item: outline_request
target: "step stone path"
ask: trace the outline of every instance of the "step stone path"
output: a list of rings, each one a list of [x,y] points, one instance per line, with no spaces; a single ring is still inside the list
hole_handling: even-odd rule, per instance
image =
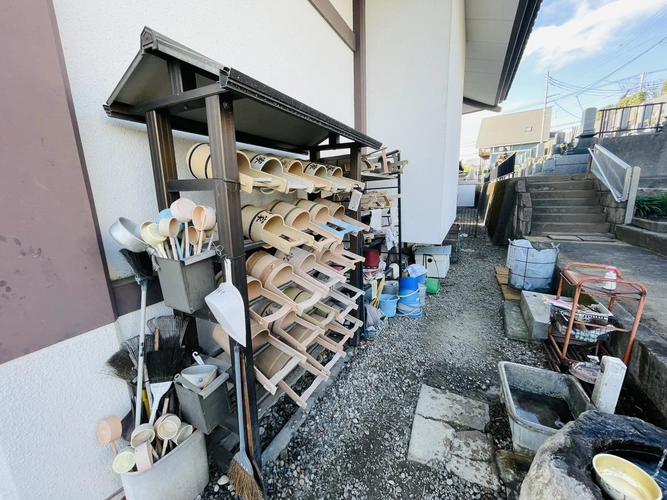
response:
[[[415,461],[433,467],[444,465],[450,472],[469,482],[474,483],[496,490],[499,486],[491,436],[484,433],[489,421],[489,410],[487,404],[428,386],[422,385],[414,419],[408,453],[408,460]]]

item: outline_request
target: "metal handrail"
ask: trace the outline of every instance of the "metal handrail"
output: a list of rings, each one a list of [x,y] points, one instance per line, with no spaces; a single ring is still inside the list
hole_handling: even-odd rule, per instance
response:
[[[641,170],[638,166],[633,167],[600,145],[596,144],[593,149],[589,149],[591,160],[591,171],[609,190],[614,198],[618,202],[627,202],[625,220],[625,225],[631,222],[634,211],[635,202]]]

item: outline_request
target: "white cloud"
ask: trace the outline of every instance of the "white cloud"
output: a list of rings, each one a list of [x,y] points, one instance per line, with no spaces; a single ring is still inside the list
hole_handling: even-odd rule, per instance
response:
[[[568,1],[562,3],[561,14],[572,13],[571,18],[560,25],[544,26],[534,29],[526,47],[525,56],[535,56],[538,70],[555,69],[569,63],[596,55],[618,45],[624,34],[638,23],[665,6],[665,0],[609,0],[601,2],[600,0],[580,0],[575,7]]]

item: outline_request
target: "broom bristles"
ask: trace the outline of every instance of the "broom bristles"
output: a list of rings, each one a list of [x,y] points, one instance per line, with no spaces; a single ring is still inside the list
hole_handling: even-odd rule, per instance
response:
[[[232,459],[228,472],[228,476],[234,488],[234,490],[239,496],[245,500],[262,500],[263,496],[262,492],[255,480],[253,475],[248,473],[238,461]]]
[[[146,364],[150,381],[153,383],[172,381],[175,375],[180,372],[189,365],[189,357],[185,349],[180,347],[174,348],[162,348],[158,351],[146,352]]]
[[[113,354],[106,362],[107,367],[108,367],[113,375],[123,380],[130,382],[135,379],[137,373],[136,368],[127,351],[121,349]]]
[[[149,256],[144,252],[136,253],[124,248],[120,250],[120,252],[131,267],[137,281],[153,279],[153,271],[152,262]]]

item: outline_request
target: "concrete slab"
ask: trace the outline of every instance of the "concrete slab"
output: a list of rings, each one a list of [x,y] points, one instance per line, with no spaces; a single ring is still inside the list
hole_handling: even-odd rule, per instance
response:
[[[414,419],[408,451],[408,460],[415,461],[426,465],[433,466],[446,461],[448,456],[451,443],[455,435],[455,430],[450,426],[442,421],[434,420],[416,414]]]
[[[491,462],[494,458],[493,451],[493,445],[490,436],[479,431],[458,431],[452,440],[449,452],[452,456],[472,460]]]
[[[499,488],[500,484],[497,474],[492,439],[482,431],[488,425],[489,419],[488,406],[481,402],[422,385],[415,415],[408,452],[408,460],[414,461],[431,466],[444,466],[452,473],[469,482],[475,483],[494,490]]]
[[[505,328],[505,333],[507,338],[524,342],[531,343],[535,342],[527,328],[519,306],[516,302],[510,301],[503,301],[503,316]]]
[[[487,404],[428,386],[422,385],[416,411],[417,415],[448,423],[457,429],[470,429],[484,431],[489,422],[489,409]]]
[[[519,307],[527,328],[533,339],[548,339],[548,330],[550,322],[550,309],[543,299],[545,297],[556,298],[553,295],[527,291],[522,291]]]
[[[500,485],[495,467],[495,463],[476,460],[465,459],[453,456],[446,462],[446,468],[452,473],[469,482],[478,484],[494,490],[498,489]]]

